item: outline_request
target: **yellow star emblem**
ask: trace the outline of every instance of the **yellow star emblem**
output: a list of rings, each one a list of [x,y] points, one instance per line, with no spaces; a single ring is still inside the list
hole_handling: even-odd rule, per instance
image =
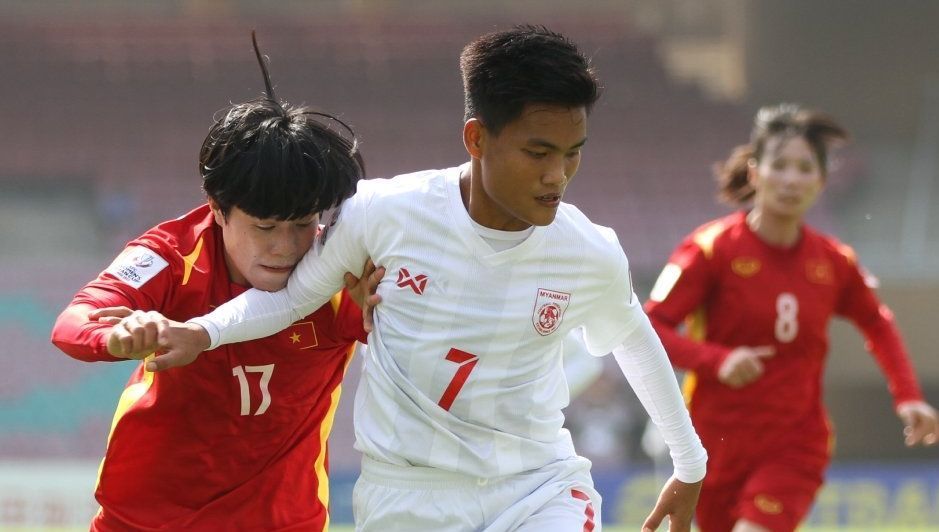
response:
[[[290,336],[292,343],[299,343],[300,341],[300,334],[295,332],[294,334]]]

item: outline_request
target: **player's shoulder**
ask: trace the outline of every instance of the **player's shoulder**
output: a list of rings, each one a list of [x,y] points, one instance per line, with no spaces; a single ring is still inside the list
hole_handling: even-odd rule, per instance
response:
[[[203,205],[178,218],[160,223],[130,242],[103,272],[132,287],[139,289],[163,272],[168,271],[171,276],[183,275],[189,278],[193,270],[209,270],[205,268],[193,268],[197,264],[205,263],[203,258],[214,245],[211,241],[214,236],[214,220],[208,205]]]
[[[806,244],[822,251],[837,260],[843,261],[850,265],[856,265],[858,261],[857,255],[853,247],[843,242],[835,236],[819,230],[806,224],[803,228],[803,236],[806,240]]]
[[[548,227],[555,232],[564,243],[575,243],[578,253],[593,257],[593,263],[599,264],[606,262],[617,265],[625,255],[615,231],[611,228],[594,223],[581,211],[574,205],[562,202],[559,208],[554,222]],[[600,260],[603,258],[609,259],[606,261]]]
[[[406,199],[411,196],[424,193],[445,187],[446,178],[457,169],[434,169],[402,174],[389,178],[375,178],[363,180],[358,183],[357,194],[370,197],[395,198]]]
[[[130,244],[148,247],[161,254],[169,261],[179,260],[191,254],[198,248],[205,247],[215,236],[214,228],[215,224],[212,212],[208,204],[204,204],[175,219],[162,222],[147,231]]]
[[[373,179],[361,184],[357,193],[355,212],[364,215],[363,220],[382,220],[382,227],[386,230],[390,230],[406,220],[413,221],[435,219],[448,216],[449,210],[445,207],[452,202],[451,196],[459,193],[459,183],[460,167],[443,169],[434,169],[398,175],[391,178]]]
[[[746,232],[746,212],[739,211],[707,222],[696,227],[685,239],[686,245],[700,251],[707,258],[711,258],[718,249],[734,246]]]

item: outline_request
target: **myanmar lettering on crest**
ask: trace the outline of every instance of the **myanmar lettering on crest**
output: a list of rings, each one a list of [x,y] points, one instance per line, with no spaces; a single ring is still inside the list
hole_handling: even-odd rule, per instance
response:
[[[570,294],[556,291],[539,288],[537,292],[532,318],[533,325],[535,329],[540,335],[545,336],[550,334],[557,330],[562,321],[564,313],[568,307],[570,300]]]

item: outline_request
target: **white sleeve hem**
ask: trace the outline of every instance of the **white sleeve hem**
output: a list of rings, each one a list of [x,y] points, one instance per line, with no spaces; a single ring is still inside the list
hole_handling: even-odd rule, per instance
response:
[[[215,323],[201,316],[187,320],[187,323],[192,323],[200,326],[208,333],[210,340],[210,345],[206,350],[214,349],[219,346],[220,340],[220,332],[215,324]]]

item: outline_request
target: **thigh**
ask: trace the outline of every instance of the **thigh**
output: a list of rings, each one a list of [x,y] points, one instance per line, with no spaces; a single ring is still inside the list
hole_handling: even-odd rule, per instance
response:
[[[737,504],[743,484],[726,484],[717,487],[706,485],[702,487],[695,513],[696,522],[701,532],[730,532],[738,518]]]
[[[823,483],[824,476],[829,460],[828,435],[824,433],[801,438],[767,456],[749,477],[741,493],[738,507],[740,516],[775,531],[790,531],[795,529],[808,513],[819,489]]]
[[[554,497],[526,519],[514,530],[518,532],[539,532],[547,530],[558,531],[585,532],[600,531],[599,501],[595,506],[594,500],[585,489],[572,488],[563,491]]]
[[[461,487],[450,489],[435,488],[431,489],[411,486],[401,487],[376,482],[360,477],[357,481],[353,490],[353,510],[356,530],[362,532],[412,532],[418,530],[430,530],[446,532],[467,532],[479,529],[484,520],[478,504],[471,490]]]
[[[488,510],[487,514],[494,516],[485,529],[488,532],[517,531],[533,532],[547,530],[562,532],[580,532],[599,531],[601,527],[600,516],[601,498],[594,488],[589,472],[590,462],[582,458],[558,461],[537,470],[518,475],[487,490],[483,501]]]

